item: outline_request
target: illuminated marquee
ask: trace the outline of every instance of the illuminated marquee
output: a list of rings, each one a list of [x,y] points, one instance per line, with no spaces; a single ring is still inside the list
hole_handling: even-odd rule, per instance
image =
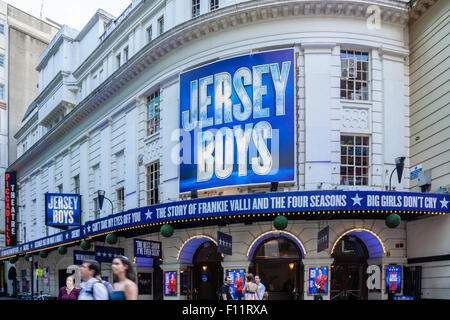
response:
[[[80,213],[81,197],[77,194],[50,194],[46,193],[46,225],[55,227],[78,226],[80,225]]]
[[[16,176],[16,172],[6,172],[5,175],[5,222],[6,232],[5,230],[6,246],[17,246],[17,232],[16,228],[17,210],[17,199]]]
[[[294,181],[294,141],[295,137],[294,126],[295,115],[294,108],[294,50],[284,50],[239,57],[214,63],[182,74],[180,80],[181,146],[182,150],[180,172],[180,193],[188,192],[194,189],[201,190],[225,186],[265,183],[276,181]]]

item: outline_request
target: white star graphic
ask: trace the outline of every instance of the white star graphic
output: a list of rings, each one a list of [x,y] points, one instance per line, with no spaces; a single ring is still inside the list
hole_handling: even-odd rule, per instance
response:
[[[149,209],[145,214],[146,216],[146,220],[152,219],[152,217],[153,211],[152,213]]]
[[[444,196],[444,200],[440,200],[441,204],[441,208],[445,208],[444,207],[448,209],[448,206],[447,206],[450,201],[449,200],[448,202]]]
[[[87,228],[88,232],[91,232],[91,227],[89,225]]]
[[[357,203],[360,207],[361,205],[361,200],[364,198],[360,198],[358,194],[356,194],[356,197],[350,199],[354,200],[353,201],[353,205],[354,207]]]

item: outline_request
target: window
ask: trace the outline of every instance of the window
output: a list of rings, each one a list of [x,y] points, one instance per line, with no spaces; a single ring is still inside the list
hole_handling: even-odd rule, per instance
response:
[[[101,190],[101,176],[100,167],[101,166],[97,165],[93,167],[93,172],[94,184],[93,182],[94,189],[94,193],[97,194],[97,191],[100,190]]]
[[[158,34],[161,35],[164,31],[164,16],[163,16],[159,18],[158,21],[158,29],[159,27]]]
[[[341,99],[354,100],[369,100],[369,54],[366,52],[361,52],[349,50],[343,50],[341,53]]]
[[[96,220],[100,219],[100,212],[98,199],[97,197],[93,199],[94,203],[94,220]]]
[[[367,186],[369,183],[368,179],[369,175],[369,137],[365,136],[341,136],[341,185],[360,186]]]
[[[147,167],[147,205],[154,205],[159,203],[159,162],[157,162],[152,164]]]
[[[210,11],[211,11],[215,10],[219,8],[219,0],[210,0]]]
[[[4,55],[0,55],[0,67],[4,67],[4,62],[5,56]]]
[[[121,152],[116,154],[116,183],[118,183],[125,180],[125,160],[124,153],[123,151]]]
[[[5,26],[2,22],[0,25],[0,34],[5,34]]]
[[[151,26],[149,27],[148,27],[146,32],[147,36],[147,42],[151,42],[153,38],[152,37],[152,26]]]
[[[129,54],[129,50],[128,45],[124,50],[124,62],[125,64],[128,60]]]
[[[93,78],[92,85],[92,89],[95,89],[97,86],[97,75],[94,75]]]
[[[160,128],[160,94],[159,90],[153,94],[149,97],[148,98],[148,109],[147,111],[148,117],[147,121],[148,135],[155,134],[153,133],[159,132]]]
[[[73,178],[74,184],[74,194],[80,194],[80,176],[78,175]]]
[[[120,54],[116,56],[116,62],[117,68],[120,68],[121,64],[121,56]]]
[[[117,212],[119,213],[124,212],[125,191],[125,190],[122,186],[122,188],[116,190],[117,208]]]
[[[2,84],[0,84],[0,100],[6,101],[5,100],[5,86]]]
[[[192,17],[194,18],[200,15],[200,0],[192,0]]]
[[[63,185],[61,184],[57,186],[57,193],[62,194],[63,192]]]

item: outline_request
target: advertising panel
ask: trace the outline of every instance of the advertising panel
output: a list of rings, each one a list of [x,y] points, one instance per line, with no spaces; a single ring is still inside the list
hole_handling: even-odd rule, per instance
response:
[[[167,296],[177,296],[177,272],[175,271],[167,271],[169,272],[164,272],[164,295]]]
[[[135,239],[134,242],[134,255],[135,257],[146,258],[161,259],[162,257],[162,252],[161,248],[162,244],[161,242],[153,241],[149,241],[145,240]]]
[[[399,293],[401,292],[401,266],[386,266],[386,292]]]
[[[219,235],[217,236],[218,242],[218,252],[221,253],[228,255],[232,255],[232,243],[233,243],[231,235],[220,232],[216,233]]]
[[[308,295],[314,295],[321,294],[325,295],[328,294],[328,267],[309,267]]]
[[[317,191],[236,195],[216,197],[165,203],[147,207],[138,208],[85,223],[81,226],[47,237],[0,250],[0,257],[9,257],[22,254],[31,251],[53,247],[80,240],[103,233],[113,232],[121,228],[136,227],[156,223],[161,223],[186,219],[198,219],[207,218],[212,219],[229,216],[230,214],[251,217],[256,217],[260,214],[283,213],[290,213],[300,214],[310,212],[325,213],[333,213],[336,209],[336,214],[351,213],[357,215],[364,212],[374,214],[383,213],[388,211],[401,212],[406,217],[413,215],[434,213],[443,214],[450,213],[449,198],[447,194],[430,194],[402,192],[355,191]]]
[[[243,289],[246,281],[245,280],[245,270],[243,269],[236,269],[232,270],[227,270],[227,277],[231,277],[231,283],[230,287],[232,296],[234,300],[244,300]]]
[[[115,258],[119,256],[124,256],[124,250],[123,248],[113,247],[95,246],[95,260],[99,262],[112,263]]]
[[[74,250],[73,253],[73,264],[76,265],[80,265],[84,262],[83,261],[91,260],[95,260],[95,252],[85,251]]]
[[[52,194],[48,193],[45,195],[46,211],[46,226],[58,227],[81,226],[81,196],[78,194]]]
[[[274,181],[287,182],[295,180],[295,72],[294,49],[288,49],[254,54],[232,58],[207,65],[184,73],[180,75],[180,125],[181,131],[180,146],[181,150],[180,179],[180,193],[229,186],[269,183]]]
[[[6,172],[5,175],[5,235],[6,247],[13,247],[17,245],[17,203],[18,195],[16,185],[16,172]]]

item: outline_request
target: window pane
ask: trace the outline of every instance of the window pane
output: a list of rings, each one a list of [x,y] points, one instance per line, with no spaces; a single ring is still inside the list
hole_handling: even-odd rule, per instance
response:
[[[367,137],[363,137],[363,145],[368,146],[369,144],[369,138]]]
[[[354,137],[352,136],[341,136],[341,144],[344,145],[350,145],[350,146],[354,144]]]

